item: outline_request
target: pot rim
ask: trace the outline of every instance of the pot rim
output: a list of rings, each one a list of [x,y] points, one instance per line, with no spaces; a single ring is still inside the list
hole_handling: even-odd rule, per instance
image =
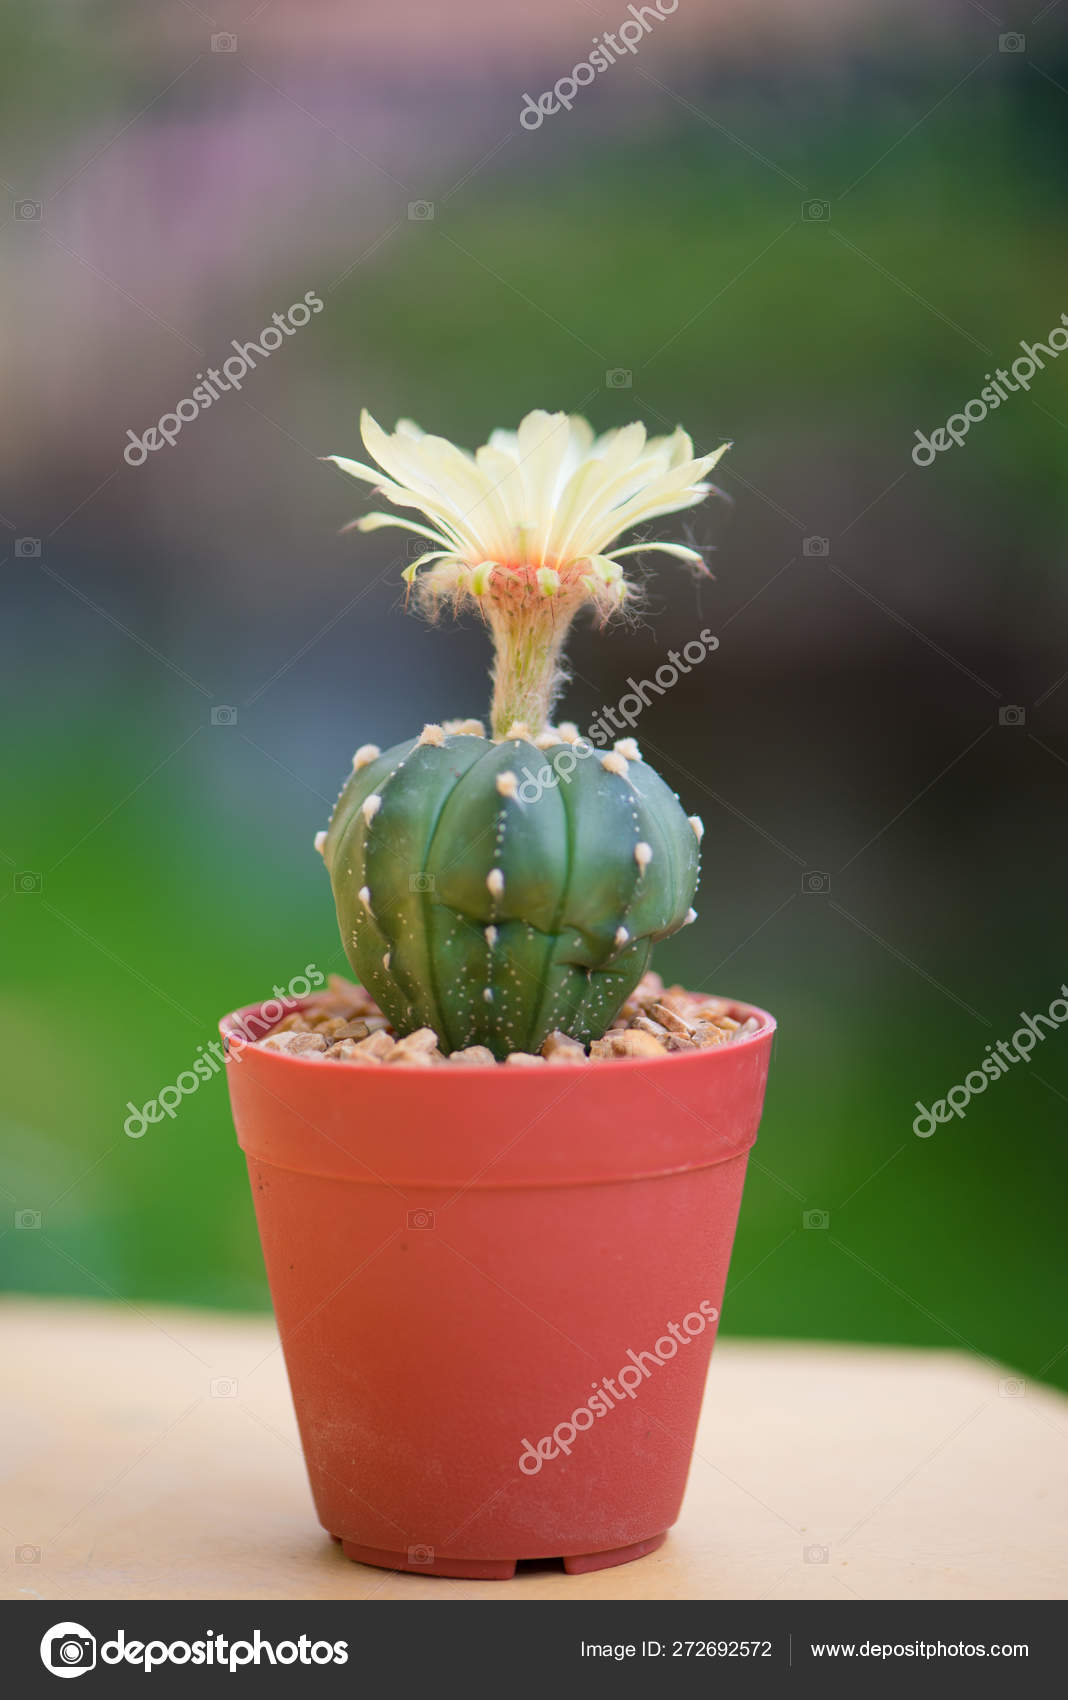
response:
[[[607,1067],[614,1076],[619,1071],[679,1070],[699,1063],[708,1068],[715,1057],[738,1053],[756,1044],[766,1044],[777,1029],[777,1021],[768,1011],[740,1000],[727,998],[732,1018],[756,1017],[762,1025],[742,1038],[691,1052],[669,1053],[660,1056],[624,1057],[605,1059],[571,1067]],[[303,1055],[262,1050],[258,1040],[246,1041],[262,1060],[261,1065],[272,1069],[317,1068],[322,1060],[322,1053]],[[262,1021],[262,1009],[278,999],[267,999],[230,1012],[219,1019],[218,1028],[225,1043],[250,1018]],[[465,1082],[473,1076],[485,1079],[490,1073],[488,1065],[463,1063],[435,1069],[435,1079],[455,1077]],[[350,1073],[359,1081],[371,1073],[379,1077],[383,1065],[363,1065],[347,1062],[338,1066],[338,1072]],[[414,1075],[425,1076],[425,1068],[415,1064],[390,1063],[386,1072],[410,1079]],[[525,1065],[514,1067],[510,1076],[505,1074],[505,1064],[497,1063],[491,1073],[499,1079],[513,1079],[521,1083],[528,1077]],[[290,1015],[314,1004],[315,998],[310,997],[286,1001]],[[261,1034],[262,1039],[278,1024],[279,1017]],[[710,999],[720,994],[708,993]]]

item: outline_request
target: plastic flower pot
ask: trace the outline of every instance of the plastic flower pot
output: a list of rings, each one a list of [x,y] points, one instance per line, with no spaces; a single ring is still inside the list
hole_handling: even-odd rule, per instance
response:
[[[565,1067],[359,1066],[242,1047],[227,1069],[238,1139],[246,1155],[264,1256],[316,1509],[323,1525],[353,1560],[394,1569],[473,1578],[509,1577],[518,1561],[557,1558],[573,1573],[624,1563],[658,1548],[680,1511],[748,1161],[761,1115],[774,1023],[764,1012],[738,1005],[733,1013],[761,1019],[758,1032],[704,1051]],[[255,1007],[222,1021],[226,1036]]]

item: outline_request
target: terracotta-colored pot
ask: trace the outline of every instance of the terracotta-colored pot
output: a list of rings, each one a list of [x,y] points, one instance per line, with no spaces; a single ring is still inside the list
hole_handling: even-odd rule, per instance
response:
[[[238,1139],[246,1154],[263,1250],[316,1508],[323,1525],[355,1560],[391,1568],[474,1578],[510,1577],[518,1560],[559,1557],[571,1573],[626,1562],[660,1546],[680,1510],[748,1160],[761,1113],[774,1023],[764,1012],[739,1005],[734,1014],[760,1018],[758,1032],[708,1050],[571,1067],[359,1066],[242,1047],[227,1069]],[[223,1034],[259,1011],[255,1007],[222,1021]]]

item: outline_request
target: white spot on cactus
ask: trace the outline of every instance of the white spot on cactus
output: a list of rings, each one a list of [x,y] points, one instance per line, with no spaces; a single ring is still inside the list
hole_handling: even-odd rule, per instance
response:
[[[361,812],[365,821],[369,825],[382,806],[382,799],[380,795],[372,792],[363,802],[361,806]]]
[[[617,930],[614,937],[615,947],[621,948],[630,941],[631,936],[628,930],[625,926],[620,926]]]
[[[488,945],[491,949],[498,943],[498,931],[495,926],[491,925],[484,929],[484,936]]]
[[[705,829],[701,817],[697,815],[688,816],[689,823],[699,844],[702,841]]]
[[[649,844],[640,840],[634,847],[634,858],[640,870],[644,872],[652,860],[653,852]]]
[[[385,970],[389,971],[391,958],[390,953],[387,951],[382,958],[382,965]]]
[[[513,740],[520,741],[530,741],[532,737],[531,730],[528,724],[522,721],[514,721],[508,729],[505,735],[505,741]]]
[[[324,853],[327,834],[325,830],[320,830],[315,834],[314,841],[314,849],[321,855],[325,854]]]
[[[495,782],[497,792],[504,798],[513,798],[517,792],[518,782],[516,774],[508,769],[497,775]]]
[[[493,990],[488,987],[483,990],[482,996],[485,1003],[492,1003],[494,999]]]
[[[563,721],[557,729],[560,741],[573,744],[579,741],[581,735],[576,723]]]
[[[360,747],[355,753],[353,760],[353,767],[354,771],[358,770],[376,760],[381,754],[380,746],[369,743]]]
[[[422,745],[440,746],[444,744],[445,736],[445,730],[440,724],[428,723],[424,727],[418,741]]]
[[[546,750],[552,747],[560,741],[558,734],[552,730],[547,730],[542,733],[534,740],[536,747],[542,750]]]
[[[688,910],[684,919],[684,925],[688,925],[694,923],[698,917],[696,910],[691,907]]]
[[[614,751],[629,761],[642,761],[640,749],[635,739],[631,738],[624,738],[615,742],[613,746]]]
[[[444,729],[447,734],[456,735],[470,735],[485,738],[485,728],[482,721],[472,718],[456,719],[444,721]]]
[[[371,913],[371,894],[369,888],[365,885],[359,889],[358,895],[361,902],[368,913]]]
[[[486,884],[488,889],[493,896],[498,897],[503,894],[505,883],[503,872],[498,868],[493,868],[486,877]]]
[[[626,778],[628,770],[628,762],[622,754],[612,751],[601,756],[601,765],[604,770]]]

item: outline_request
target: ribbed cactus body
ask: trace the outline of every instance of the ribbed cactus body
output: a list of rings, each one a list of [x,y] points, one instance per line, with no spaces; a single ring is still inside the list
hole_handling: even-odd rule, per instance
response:
[[[355,768],[338,801],[323,846],[347,956],[359,977],[401,1033],[432,1026],[446,1051],[479,1043],[501,1058],[514,1050],[535,1051],[554,1028],[587,1042],[603,1033],[647,967],[653,944],[689,920],[700,867],[697,832],[670,789],[647,764],[562,743],[545,750],[523,739],[492,741],[470,733],[407,741]]]

